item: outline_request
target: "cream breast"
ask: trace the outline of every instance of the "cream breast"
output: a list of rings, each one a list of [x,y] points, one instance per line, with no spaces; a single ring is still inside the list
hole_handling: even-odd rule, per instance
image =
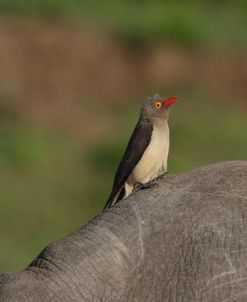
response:
[[[167,171],[167,161],[169,150],[169,127],[166,121],[164,123],[163,121],[159,123],[154,123],[153,130],[150,143],[144,152],[140,160],[132,172],[127,181],[125,186],[126,192],[125,197],[129,195],[132,191],[134,185],[138,182],[142,183],[146,183],[162,174]]]

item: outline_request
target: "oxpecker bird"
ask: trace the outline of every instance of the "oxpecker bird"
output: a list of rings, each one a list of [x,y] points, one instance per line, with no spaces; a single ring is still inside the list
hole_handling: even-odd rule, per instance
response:
[[[146,99],[141,109],[140,116],[129,142],[123,157],[116,172],[111,193],[106,204],[104,210],[131,194],[135,190],[142,187],[150,187],[154,184],[155,180],[163,175],[167,172],[167,161],[169,150],[169,127],[168,125],[169,109],[172,103],[176,102],[177,98],[178,97],[174,96],[165,99],[157,95]]]

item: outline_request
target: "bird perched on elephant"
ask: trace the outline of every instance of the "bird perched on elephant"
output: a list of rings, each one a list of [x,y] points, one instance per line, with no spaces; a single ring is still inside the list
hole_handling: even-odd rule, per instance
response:
[[[170,142],[169,141],[169,129],[168,122],[170,105],[177,101],[177,96],[173,96],[166,99],[157,94],[145,100],[141,110],[139,119],[128,144],[125,152],[116,172],[111,193],[105,206],[105,209],[115,204],[115,203],[131,194],[135,189],[152,187],[155,183],[155,180],[163,175],[167,172],[167,162]]]

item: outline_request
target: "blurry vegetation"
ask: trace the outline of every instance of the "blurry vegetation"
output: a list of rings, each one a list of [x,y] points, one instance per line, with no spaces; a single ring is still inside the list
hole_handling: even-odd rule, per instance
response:
[[[0,206],[0,272],[20,269],[26,266],[40,251],[47,244],[79,227],[100,212],[110,191],[115,171],[137,119],[142,98],[158,92],[163,96],[177,94],[181,98],[172,109],[170,121],[171,135],[171,147],[169,161],[169,172],[174,173],[217,161],[247,158],[246,121],[246,91],[247,69],[245,52],[247,39],[246,31],[247,9],[246,1],[134,1],[106,0],[100,1],[56,0],[0,0],[1,22],[7,24],[5,29],[1,28],[0,49],[0,185],[1,189]],[[85,37],[82,33],[84,24],[94,29]],[[51,24],[57,24],[61,31],[54,29]],[[100,28],[100,34],[95,36],[95,29]],[[32,25],[24,27],[25,22]]]
[[[25,0],[21,1],[17,0],[1,0],[0,5],[0,11],[3,14],[30,15],[36,18],[55,18],[74,22],[86,22],[99,24],[109,30],[113,30],[119,37],[123,37],[133,44],[152,43],[158,40],[163,39],[197,46],[213,44],[228,45],[234,42],[240,44],[245,45],[247,41],[246,29],[247,21],[247,6],[246,1],[241,0],[235,1],[214,1],[210,0],[198,1],[191,0],[183,1],[176,0],[165,1],[159,0],[153,1],[137,0],[133,1],[113,0],[85,0],[81,1],[75,0]]]
[[[17,267],[21,259],[26,262],[31,261],[33,250],[42,249],[45,241],[46,245],[58,235],[62,236],[78,226],[74,221],[85,221],[96,214],[100,209],[99,197],[97,200],[91,199],[89,205],[87,201],[89,189],[90,174],[89,167],[83,162],[83,146],[65,137],[56,136],[44,131],[19,124],[18,127],[14,126],[7,132],[1,134],[0,159],[1,170],[0,175],[1,183],[0,240],[1,244],[0,253],[0,260],[1,270]],[[96,185],[92,192],[97,193],[98,187]],[[84,176],[88,174],[89,180]],[[6,262],[9,257],[10,263]]]

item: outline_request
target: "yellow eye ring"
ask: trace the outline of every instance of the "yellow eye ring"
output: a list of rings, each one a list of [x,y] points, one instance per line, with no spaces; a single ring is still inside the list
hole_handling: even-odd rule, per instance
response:
[[[159,109],[162,107],[162,103],[160,102],[155,102],[155,106],[158,110]]]

